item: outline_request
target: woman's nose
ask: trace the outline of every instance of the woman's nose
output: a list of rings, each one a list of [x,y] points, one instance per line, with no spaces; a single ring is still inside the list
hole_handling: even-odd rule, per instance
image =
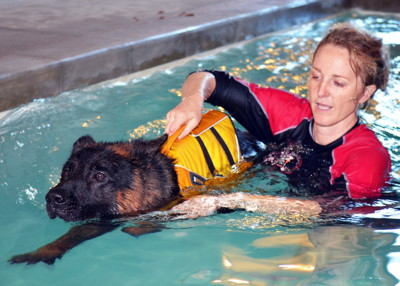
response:
[[[322,80],[319,84],[317,91],[317,96],[320,97],[326,97],[328,94],[327,83],[323,81]]]

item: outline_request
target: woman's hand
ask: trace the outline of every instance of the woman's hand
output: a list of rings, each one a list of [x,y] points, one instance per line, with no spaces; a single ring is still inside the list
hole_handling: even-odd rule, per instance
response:
[[[167,120],[166,124],[165,133],[172,136],[182,125],[187,125],[177,139],[181,139],[190,133],[199,123],[202,117],[203,103],[212,93],[214,90],[216,85],[214,76],[208,72],[197,72],[188,76],[182,87],[182,102],[173,109],[167,113],[166,120]]]
[[[179,104],[173,109],[167,113],[166,118],[167,122],[166,123],[165,133],[169,135],[169,136],[175,133],[182,125],[187,125],[177,139],[183,138],[191,132],[199,123],[202,117],[203,104],[203,100],[201,99],[196,100],[192,98],[184,98],[180,104]]]

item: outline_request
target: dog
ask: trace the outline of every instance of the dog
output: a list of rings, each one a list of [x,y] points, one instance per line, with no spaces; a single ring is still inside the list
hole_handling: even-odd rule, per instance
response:
[[[202,186],[209,179],[227,175],[234,164],[239,164],[243,153],[255,152],[259,149],[257,141],[246,133],[236,130],[231,120],[226,114],[213,110],[205,114],[198,128],[193,131],[188,142],[164,135],[152,140],[137,139],[129,142],[97,142],[90,136],[83,136],[74,143],[70,157],[62,168],[60,182],[47,193],[46,198],[47,213],[51,219],[58,217],[69,222],[83,221],[84,223],[74,226],[64,235],[55,241],[30,253],[15,256],[8,260],[12,263],[22,263],[33,264],[41,261],[51,265],[66,252],[78,244],[113,230],[121,225],[121,218],[136,217],[150,212],[169,209],[173,206],[187,200],[181,191],[188,187]],[[123,228],[123,231],[135,236],[160,230],[163,226],[159,223],[141,221],[138,226]],[[211,137],[216,139],[217,143],[206,141]],[[211,151],[206,149],[206,145],[210,145]],[[194,162],[201,166],[192,166]]]
[[[214,180],[218,183],[230,176],[233,166],[237,167],[239,172],[246,170],[253,164],[253,160],[263,147],[253,136],[246,132],[235,129],[231,119],[225,114],[215,110],[205,113],[198,127],[185,139],[177,140],[178,132],[169,137],[165,135],[152,140],[137,139],[129,142],[96,142],[90,135],[82,136],[73,144],[72,153],[62,169],[60,182],[47,193],[46,198],[47,213],[51,219],[60,218],[69,222],[83,222],[74,226],[65,234],[56,240],[32,252],[12,257],[8,262],[33,264],[39,262],[52,264],[68,251],[79,244],[109,232],[119,227],[127,221],[137,219],[134,226],[123,227],[122,231],[136,237],[141,235],[159,231],[164,228],[162,222],[177,219],[192,219],[213,214],[219,211],[225,212],[238,209],[260,212],[279,213],[283,209],[289,212],[310,215],[318,214],[321,210],[318,203],[311,205],[301,200],[297,200],[292,204],[292,199],[283,199],[273,197],[240,193],[231,193],[214,196],[205,194],[197,189]]]
[[[241,163],[242,153],[257,148],[256,141],[248,135],[235,129],[231,119],[224,113],[214,110],[205,114],[199,126],[187,138],[177,141],[178,132],[171,137],[165,135],[155,139],[146,141],[139,139],[128,142],[96,142],[91,136],[83,136],[74,143],[71,155],[63,167],[59,184],[50,190],[46,196],[48,216],[52,219],[58,217],[66,221],[80,221],[94,218],[105,219],[112,219],[121,217],[134,216],[165,208],[171,203],[179,201],[183,196],[182,191],[188,187],[202,186],[208,179],[224,177],[229,174],[233,165]]]

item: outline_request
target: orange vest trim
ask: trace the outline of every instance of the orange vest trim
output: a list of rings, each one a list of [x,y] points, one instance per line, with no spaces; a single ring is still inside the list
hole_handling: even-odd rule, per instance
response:
[[[232,170],[232,166],[240,162],[241,156],[237,135],[231,118],[225,113],[215,110],[211,110],[203,115],[202,119],[198,126],[187,136],[181,140],[177,140],[177,138],[184,128],[184,126],[168,138],[162,148],[161,152],[174,160],[175,170],[177,174],[179,187],[182,189],[189,186],[195,186],[202,185],[208,180],[214,177],[226,177]]]

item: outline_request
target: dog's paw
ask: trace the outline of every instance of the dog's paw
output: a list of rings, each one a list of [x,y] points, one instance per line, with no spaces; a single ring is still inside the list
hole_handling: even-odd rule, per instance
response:
[[[142,235],[147,234],[158,232],[165,228],[165,225],[157,223],[149,222],[139,222],[138,221],[137,226],[133,226],[123,227],[122,231],[131,235],[135,237],[138,237]]]
[[[42,262],[50,265],[54,264],[55,260],[57,259],[61,259],[62,255],[58,252],[54,251],[48,251],[38,250],[32,252],[14,256],[8,260],[9,263],[14,264],[26,263],[27,264],[35,264],[39,262]]]

